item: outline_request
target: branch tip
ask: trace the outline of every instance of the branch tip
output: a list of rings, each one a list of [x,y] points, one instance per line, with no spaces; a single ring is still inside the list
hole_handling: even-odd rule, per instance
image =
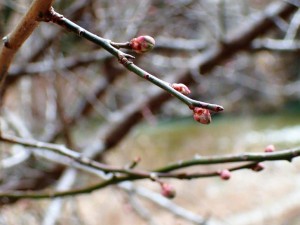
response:
[[[126,67],[127,66],[133,63],[133,62],[129,60],[131,59],[135,59],[135,57],[131,55],[121,52],[118,52],[118,61]]]

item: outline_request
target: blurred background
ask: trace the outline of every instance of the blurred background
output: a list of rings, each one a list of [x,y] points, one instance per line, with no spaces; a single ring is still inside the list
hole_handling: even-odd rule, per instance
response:
[[[187,84],[191,90],[191,98],[224,106],[224,112],[212,115],[212,124],[207,126],[194,122],[191,111],[184,104],[145,80],[127,71],[113,57],[97,46],[54,24],[42,23],[20,49],[10,69],[6,85],[1,123],[2,131],[24,137],[43,141],[63,144],[70,148],[112,165],[127,166],[137,157],[141,158],[138,168],[150,170],[178,161],[209,155],[248,152],[263,152],[266,145],[273,144],[277,150],[294,148],[300,146],[300,84],[299,61],[300,43],[299,39],[300,11],[295,7],[282,17],[276,14],[277,10],[289,4],[270,0],[126,0],[68,0],[62,1],[56,0],[54,7],[57,11],[89,31],[115,42],[125,42],[140,35],[149,35],[155,38],[156,46],[149,54],[136,55],[135,63],[145,70],[170,83],[179,81]],[[255,224],[294,225],[300,224],[300,195],[299,158],[292,161],[265,162],[266,169],[259,173],[246,170],[234,172],[230,181],[223,181],[218,177],[186,181],[168,180],[176,189],[177,197],[170,201],[161,196],[159,184],[149,181],[140,181],[107,188],[84,195],[55,200],[20,200],[0,199],[0,225],[38,224],[47,225],[62,224],[89,225],[132,224],[171,225],[206,224],[251,225]],[[0,190],[63,190],[84,187],[102,181],[99,177],[72,168],[72,162],[67,161],[68,166],[62,164],[65,159],[49,153],[1,143],[1,156]],[[26,0],[0,0],[0,36],[4,37],[16,26],[32,1]],[[267,24],[246,44],[227,46],[227,41],[239,43],[254,26],[257,21],[263,21],[265,16],[274,14]],[[192,167],[191,171],[209,171],[223,168],[228,165]],[[220,60],[212,59],[219,53]]]

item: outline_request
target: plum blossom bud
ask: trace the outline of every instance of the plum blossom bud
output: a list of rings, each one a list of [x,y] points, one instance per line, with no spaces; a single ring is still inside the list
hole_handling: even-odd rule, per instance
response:
[[[220,175],[221,179],[225,180],[229,180],[231,176],[231,172],[229,170],[225,169],[221,170],[219,173],[219,177]]]
[[[262,171],[265,167],[263,163],[258,163],[251,168],[252,170],[257,172]]]
[[[144,53],[149,51],[152,50],[155,44],[155,40],[152,37],[148,36],[140,36],[136,38],[134,38],[132,39],[129,44],[132,50],[136,52],[137,53]]]
[[[274,152],[275,150],[275,146],[273,145],[269,145],[265,147],[264,151],[267,152]]]
[[[169,184],[165,183],[161,183],[161,194],[167,198],[171,199],[175,197],[176,196],[176,192],[173,186]]]
[[[185,95],[187,95],[191,93],[191,92],[188,87],[184,84],[180,83],[175,83],[171,84],[171,87],[175,89],[177,91]]]
[[[194,113],[193,118],[198,122],[204,124],[209,124],[211,122],[211,118],[210,111],[208,109],[204,109],[199,107],[196,107],[193,109]]]

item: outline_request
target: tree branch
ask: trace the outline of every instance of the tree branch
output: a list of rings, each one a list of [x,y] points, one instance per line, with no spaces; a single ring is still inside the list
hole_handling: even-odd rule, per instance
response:
[[[14,57],[14,56],[18,50],[25,41],[31,34],[38,25],[39,23],[47,14],[54,0],[34,0],[31,5],[29,9],[20,22],[17,26],[10,34],[3,38],[4,45],[2,47],[0,51],[0,93],[3,93],[4,84],[7,74],[7,72]]]
[[[172,88],[170,84],[164,81],[149,73],[137,66],[131,61],[134,57],[123,52],[117,48],[113,46],[116,45],[109,40],[98,36],[88,31],[69,20],[62,15],[55,12],[53,8],[51,8],[48,15],[45,19],[45,21],[50,21],[59,25],[67,29],[88,40],[100,46],[113,55],[118,59],[120,63],[130,71],[147,80],[168,92],[172,95],[180,100],[184,103],[191,108],[195,107],[199,107],[211,110],[211,111],[218,112],[223,111],[223,107],[218,105],[214,104],[207,103],[191,99],[173,88]]]
[[[108,180],[92,186],[70,191],[41,193],[35,192],[13,192],[1,193],[0,197],[19,198],[39,198],[60,197],[92,192],[91,191],[122,182],[126,180],[149,179],[155,181],[160,178],[192,179],[209,177],[220,176],[220,171],[204,172],[191,173],[185,172],[172,172],[176,170],[197,165],[202,165],[238,162],[247,162],[246,164],[229,168],[228,171],[234,171],[244,169],[251,169],[255,171],[255,167],[258,163],[263,161],[286,160],[290,161],[294,158],[300,156],[300,148],[279,151],[275,152],[255,153],[251,153],[233,154],[199,158],[185,161],[181,161],[149,172],[135,169],[116,167],[96,162],[86,157],[82,157],[79,153],[60,145],[53,144],[21,138],[5,134],[1,134],[0,140],[8,143],[17,144],[38,149],[45,149],[67,157],[85,166],[108,173],[113,173],[112,178]],[[119,173],[125,174],[120,176]]]

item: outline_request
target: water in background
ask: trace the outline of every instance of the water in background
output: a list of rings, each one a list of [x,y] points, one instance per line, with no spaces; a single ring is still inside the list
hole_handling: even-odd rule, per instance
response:
[[[250,151],[262,152],[267,145],[274,144],[277,149],[281,149],[292,148],[300,144],[300,116],[297,114],[281,114],[279,115],[243,116],[223,116],[215,118],[210,125],[204,125],[197,123],[190,119],[185,119],[160,122],[155,126],[145,124],[140,126],[131,133],[122,144],[118,146],[115,152],[125,152],[122,155],[124,161],[132,160],[135,156],[139,156],[143,159],[141,164],[151,168],[155,165],[161,166],[168,162],[186,159],[189,159],[195,156],[234,153]]]

